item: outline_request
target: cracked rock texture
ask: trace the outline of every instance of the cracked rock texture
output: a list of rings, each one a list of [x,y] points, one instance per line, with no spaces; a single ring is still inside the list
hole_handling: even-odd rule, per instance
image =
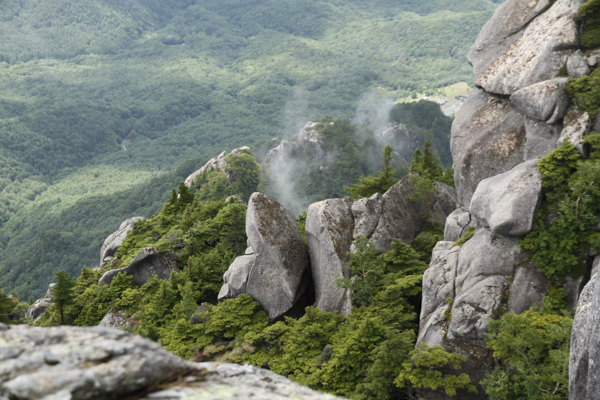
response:
[[[246,216],[246,230],[249,248],[245,253],[254,253],[237,257],[224,275],[224,284],[219,294],[219,300],[230,298],[246,293],[259,302],[271,320],[278,319],[291,309],[305,291],[307,282],[302,281],[309,266],[308,255],[293,214],[276,201],[261,193],[256,192],[250,197]]]

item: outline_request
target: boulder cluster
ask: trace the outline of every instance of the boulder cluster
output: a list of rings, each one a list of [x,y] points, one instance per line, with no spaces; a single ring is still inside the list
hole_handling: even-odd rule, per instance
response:
[[[446,219],[445,241],[438,243],[423,281],[423,299],[417,344],[438,345],[468,357],[461,371],[468,373],[473,382],[478,382],[495,366],[492,352],[487,348],[484,334],[495,311],[502,307],[511,313],[521,313],[532,307],[540,307],[550,285],[520,247],[520,239],[532,231],[534,216],[542,202],[542,177],[537,167],[538,160],[568,140],[585,157],[584,137],[599,124],[598,118],[594,121],[587,112],[572,105],[565,89],[568,79],[563,73],[575,78],[589,74],[597,63],[594,57],[586,58],[579,48],[579,27],[573,18],[584,0],[508,0],[503,3],[485,26],[468,54],[468,58],[474,69],[477,88],[468,98],[453,123],[451,143],[459,208]],[[568,278],[565,287],[571,308],[578,307],[573,338],[571,384],[573,388],[586,386],[577,381],[596,379],[587,377],[588,365],[600,361],[589,348],[598,322],[594,316],[594,277],[582,293],[585,277],[575,280]],[[421,391],[422,399],[442,399],[447,397],[439,392]],[[460,393],[463,399],[487,398],[480,387],[479,394]],[[588,397],[583,394],[570,398],[593,398],[593,383],[588,383]],[[472,237],[463,244],[456,241],[470,229]]]
[[[457,205],[455,189],[440,182],[434,182],[435,191],[429,204],[411,200],[415,190],[410,182],[410,177],[406,177],[390,188],[384,195],[378,194],[356,201],[351,198],[323,200],[308,207],[305,230],[308,244],[302,240],[293,214],[274,200],[261,193],[255,193],[250,197],[246,218],[246,229],[249,245],[244,255],[236,258],[224,275],[224,284],[219,295],[220,300],[246,293],[259,302],[271,320],[276,320],[290,312],[312,285],[315,297],[314,305],[323,311],[347,314],[352,311],[348,292],[337,286],[336,280],[350,277],[346,265],[349,260],[348,254],[353,251],[353,240],[362,236],[368,238],[381,253],[391,250],[391,240],[396,237],[409,245],[420,232],[423,224],[422,214],[431,215],[442,224]]]

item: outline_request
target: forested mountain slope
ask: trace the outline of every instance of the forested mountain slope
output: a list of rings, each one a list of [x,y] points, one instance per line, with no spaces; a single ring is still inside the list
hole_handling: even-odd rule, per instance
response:
[[[120,221],[135,214],[152,215],[168,197],[169,191],[185,173],[164,175],[182,162],[277,136],[289,136],[308,121],[326,115],[353,120],[358,106],[373,105],[364,94],[395,98],[426,92],[460,81],[473,81],[464,56],[475,36],[496,6],[491,0],[463,1],[308,1],[160,0],[133,1],[1,0],[0,9],[0,157],[0,285],[26,296],[46,286],[56,269],[72,270],[96,262],[99,239],[114,230]],[[171,179],[162,190],[148,190],[146,203],[122,203],[155,180]],[[119,206],[105,207],[115,201]]]

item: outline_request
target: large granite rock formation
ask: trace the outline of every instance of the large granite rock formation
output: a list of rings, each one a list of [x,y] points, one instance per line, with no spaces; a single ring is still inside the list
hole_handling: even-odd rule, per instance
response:
[[[147,219],[144,217],[134,217],[126,220],[120,225],[119,229],[107,237],[103,244],[101,248],[100,255],[100,266],[102,266],[109,262],[111,258],[115,256],[117,251],[124,241],[129,233],[133,230],[134,225],[136,221]]]
[[[11,326],[0,324],[0,399],[41,400],[66,400],[134,398],[139,399],[183,399],[232,400],[252,397],[267,400],[297,399],[302,400],[333,400],[339,397],[316,392],[269,371],[250,366],[216,363],[196,363],[186,362],[167,351],[155,342],[117,329],[64,327],[40,328],[23,325]],[[161,389],[157,384],[164,381],[170,383]]]
[[[137,286],[141,287],[154,275],[163,280],[168,280],[173,271],[177,271],[177,267],[175,261],[165,256],[160,254],[156,248],[143,248],[127,267],[108,271],[100,278],[99,283],[104,284],[110,284],[114,278],[120,273],[125,273],[133,277],[133,283]]]
[[[552,79],[558,75],[559,70],[566,62],[569,56],[577,50],[579,43],[578,27],[573,18],[584,0],[558,0],[553,2],[549,0],[508,0],[498,8],[491,20],[485,25],[474,45],[468,53],[468,59],[473,65],[477,84],[487,92],[505,95],[510,95],[518,90],[536,83]]]
[[[472,198],[470,208],[471,214],[477,217],[481,225],[489,227],[492,232],[507,235],[520,236],[528,234],[532,230],[535,213],[541,204],[542,196],[542,176],[537,167],[538,160],[533,160],[520,164],[509,171],[481,181]]]
[[[288,140],[283,140],[267,154],[265,162],[277,164],[279,160],[295,151],[298,152],[307,152],[313,161],[318,161],[324,158],[327,154],[324,148],[325,141],[325,137],[318,132],[315,128],[321,123],[318,122],[308,122],[302,129]]]
[[[316,301],[315,306],[324,311],[330,312],[339,311],[343,313],[349,313],[348,295],[345,290],[336,285],[336,280],[343,278],[350,278],[349,271],[344,267],[349,260],[348,255],[353,239],[353,234],[355,227],[352,210],[352,199],[330,199],[310,205],[307,212],[306,227],[306,234],[308,241],[312,272],[315,286]]]
[[[252,254],[242,256],[237,258],[224,275],[224,284],[219,295],[219,299],[223,299],[236,296],[243,293],[247,293],[259,302],[271,320],[278,319],[291,309],[300,298],[306,288],[303,277],[309,266],[309,262],[304,243],[299,233],[294,215],[280,204],[261,193],[254,193],[249,200],[246,216],[246,231]]]
[[[473,382],[478,383],[494,366],[493,354],[486,348],[485,337],[489,320],[500,307],[512,313],[520,313],[532,307],[540,307],[550,285],[520,248],[520,239],[531,231],[534,216],[542,199],[541,176],[536,167],[537,161],[559,146],[565,140],[571,141],[584,157],[586,148],[581,144],[594,123],[588,114],[572,106],[564,88],[568,78],[557,78],[559,70],[565,65],[571,77],[589,74],[590,62],[579,53],[579,27],[574,15],[585,0],[506,0],[497,10],[493,17],[484,27],[467,57],[473,66],[478,88],[471,94],[454,120],[451,141],[458,200],[461,206],[446,219],[445,241],[436,246],[429,269],[424,273],[423,296],[418,341],[440,346],[467,356],[467,361],[461,371],[469,374]],[[577,300],[588,271],[583,277],[575,280],[568,278],[565,287],[571,305]],[[469,226],[477,227],[474,236],[461,247],[453,245]],[[446,399],[446,395],[437,391],[424,391],[419,393],[423,399]],[[460,393],[462,399],[486,398],[481,389],[479,395]]]

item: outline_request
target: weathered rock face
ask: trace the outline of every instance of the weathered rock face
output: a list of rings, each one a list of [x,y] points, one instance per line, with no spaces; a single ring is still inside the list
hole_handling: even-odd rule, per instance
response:
[[[456,209],[457,205],[456,192],[454,188],[439,182],[434,183],[435,189],[431,203],[431,209],[426,205],[410,199],[415,195],[410,180],[410,176],[407,176],[393,186],[383,195],[381,215],[377,227],[369,238],[376,246],[379,252],[384,253],[391,250],[392,239],[397,238],[407,244],[411,244],[420,231],[423,223],[423,216],[428,216],[444,224],[448,215]]]
[[[480,182],[471,200],[470,212],[478,218],[481,224],[490,228],[492,232],[507,235],[520,236],[528,234],[532,230],[534,216],[541,203],[542,197],[542,176],[537,167],[538,160],[533,160],[520,164],[509,171],[486,179]]]
[[[382,210],[383,201],[383,197],[379,192],[368,198],[363,198],[354,202],[351,206],[351,210],[354,222],[354,228],[352,238],[355,239],[362,236],[369,237],[373,234],[374,230],[377,228]]]
[[[154,274],[161,280],[168,280],[172,272],[178,270],[175,262],[160,254],[156,248],[143,248],[134,259],[127,267],[108,271],[100,278],[99,283],[104,284],[110,284],[113,278],[122,272],[127,274],[133,277],[133,283],[138,286],[143,286]]]
[[[120,225],[119,229],[107,237],[103,244],[101,248],[100,257],[100,266],[102,266],[109,262],[111,258],[115,256],[117,251],[124,241],[129,233],[133,230],[133,227],[136,221],[147,219],[144,217],[134,217],[126,220]]]
[[[485,335],[488,323],[497,309],[503,305],[504,293],[511,292],[524,285],[526,276],[521,276],[509,285],[509,277],[513,277],[526,256],[520,249],[518,238],[496,234],[483,227],[479,227],[472,238],[461,247],[453,246],[454,242],[439,242],[434,250],[431,263],[423,278],[423,298],[417,343],[426,342],[431,346],[440,345],[447,349],[467,356],[468,360],[461,371],[469,374],[473,383],[479,382],[494,365],[491,351],[486,348]],[[535,304],[540,305],[539,296],[528,296],[520,299],[519,306],[527,309]],[[442,399],[448,398],[438,392],[428,394],[424,391],[423,398]],[[462,398],[486,398],[480,396],[465,394]],[[545,285],[539,289],[545,295]]]
[[[219,294],[218,299],[220,301],[229,298],[234,298],[246,292],[246,283],[252,267],[256,259],[255,254],[237,257],[227,270],[223,277],[224,283]]]
[[[473,194],[479,183],[484,179],[507,171],[523,161],[522,147],[526,138],[525,119],[508,100],[490,95],[480,90],[476,90],[469,97],[454,120],[452,128],[451,148],[454,160],[455,182],[460,205],[468,208]]]
[[[527,86],[554,78],[569,56],[578,48],[579,42],[578,28],[572,17],[584,0],[558,0],[553,3],[547,0],[509,0],[500,6],[492,18],[484,27],[468,55],[468,59],[474,67],[477,85],[491,93],[509,95]]]
[[[124,398],[134,393],[141,399],[190,399],[227,400],[253,397],[268,400],[296,399],[303,400],[333,400],[339,397],[313,391],[272,372],[251,366],[219,363],[189,363],[170,353],[154,342],[116,329],[63,327],[41,328],[26,326],[9,326],[0,324],[0,391],[0,399],[18,398],[23,400],[52,399],[111,399]],[[187,373],[187,378],[158,391],[151,386],[175,373]]]
[[[562,123],[556,124],[550,124],[529,118],[526,118],[525,125],[526,133],[524,155],[524,160],[540,159],[558,147],[558,140],[562,131]]]
[[[454,243],[466,232],[472,221],[470,213],[461,207],[451,213],[447,218],[445,226],[444,235],[444,241],[450,242]]]
[[[589,400],[596,399],[600,386],[600,377],[596,366],[600,361],[600,285],[598,284],[599,274],[595,274],[582,291],[574,318],[571,341],[569,368],[569,400]]]
[[[566,64],[569,77],[579,78],[586,75],[590,74],[591,70],[587,63],[585,56],[581,50],[578,50],[569,57]]]
[[[151,385],[175,369],[187,367],[184,362],[152,341],[119,330],[104,328],[82,328],[68,327],[38,328],[24,325],[10,326],[0,324],[0,375],[0,398],[37,399],[93,399],[118,398]]]
[[[552,123],[556,122],[564,117],[570,104],[570,101],[564,89],[568,82],[568,78],[559,78],[534,84],[523,88],[513,93],[510,98],[511,101],[519,112],[531,118]]]
[[[224,279],[225,283],[219,295],[220,300],[237,296],[243,293],[248,294],[259,302],[271,320],[279,318],[292,308],[306,288],[302,281],[305,272],[309,266],[309,262],[304,243],[297,228],[296,220],[292,213],[277,202],[261,193],[254,193],[249,200],[246,216],[246,230],[249,246],[253,254],[245,255],[237,258],[225,274]]]
[[[203,167],[191,174],[185,179],[184,184],[189,188],[197,177],[201,175],[205,172],[209,171],[213,169],[217,169],[229,178],[229,177],[225,171],[226,161],[226,156],[233,155],[237,156],[241,155],[243,151],[248,151],[252,150],[247,146],[246,146],[235,149],[230,153],[223,151],[219,156],[208,161]]]
[[[349,278],[349,272],[345,267],[352,242],[355,228],[351,199],[331,199],[309,205],[306,222],[306,233],[308,241],[312,272],[315,287],[316,301],[315,306],[324,311],[330,312],[347,310],[348,302],[346,290],[336,286],[336,279]]]
[[[571,142],[581,154],[585,156],[584,151],[583,143],[585,136],[589,133],[592,126],[592,120],[587,112],[577,107],[571,107],[568,111],[564,119],[564,127],[558,141],[560,145],[566,140]]]

